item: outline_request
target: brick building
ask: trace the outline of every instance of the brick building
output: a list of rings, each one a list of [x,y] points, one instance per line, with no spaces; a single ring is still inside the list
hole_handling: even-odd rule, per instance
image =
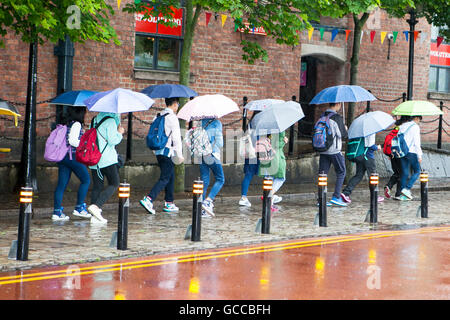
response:
[[[191,87],[201,94],[220,93],[228,96],[241,105],[244,95],[250,100],[265,98],[278,98],[288,100],[295,95],[302,103],[306,116],[305,125],[301,130],[308,130],[307,122],[313,122],[324,106],[310,106],[306,103],[319,91],[329,86],[349,83],[349,77],[353,23],[351,17],[335,20],[324,18],[317,24],[311,38],[306,30],[300,34],[300,45],[293,47],[279,45],[264,33],[247,35],[235,30],[232,18],[226,19],[226,14],[213,14],[207,25],[204,12],[202,13],[196,32],[191,59]],[[112,21],[122,45],[89,42],[74,45],[73,76],[73,91],[82,89],[100,91],[121,87],[139,91],[150,85],[166,82],[177,83],[182,32],[174,33],[158,30],[147,33],[138,27],[134,16],[118,11]],[[393,100],[401,97],[407,88],[408,58],[408,44],[402,31],[410,29],[405,19],[390,19],[384,11],[375,11],[366,25],[361,42],[361,50],[359,68],[359,84],[383,100]],[[10,33],[5,37],[5,48],[0,49],[0,98],[18,103],[26,102],[26,84],[28,65],[28,45],[20,41],[14,34]],[[414,100],[430,100],[438,105],[440,100],[447,104],[450,96],[447,79],[446,89],[441,93],[429,92],[431,27],[423,18],[415,27],[421,32],[416,39],[414,63]],[[57,57],[54,53],[54,44],[47,43],[39,46],[38,67],[38,102],[55,97],[57,90]],[[250,65],[242,60],[241,38],[255,38],[268,52],[268,61]],[[37,135],[42,138],[49,134],[51,123],[55,121],[55,107],[41,102],[37,108]],[[19,138],[23,135],[21,125],[17,129],[10,120],[0,117],[0,137]],[[372,110],[391,111],[401,100],[393,102],[375,101],[371,103]],[[137,138],[146,134],[148,127],[144,122],[136,121],[134,131]],[[436,121],[421,124],[424,133],[434,130],[438,126]],[[153,119],[155,111],[136,114],[139,119],[146,121]],[[240,119],[242,113],[235,113],[224,118],[222,122],[227,123]],[[423,141],[435,142],[437,131],[422,136]],[[365,110],[366,104],[357,104],[356,116]],[[395,44],[388,35],[398,32]],[[443,133],[443,142],[450,143],[450,137]],[[25,107],[19,103],[18,108],[23,116]],[[445,112],[444,121],[450,122],[449,114]],[[430,117],[423,120],[430,121],[437,117]],[[346,30],[351,30],[347,41]],[[241,124],[236,122],[234,126],[238,129]],[[382,34],[386,37],[381,41]]]

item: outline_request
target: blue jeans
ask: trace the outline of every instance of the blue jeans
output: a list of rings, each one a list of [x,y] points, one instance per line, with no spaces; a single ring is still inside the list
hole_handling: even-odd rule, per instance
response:
[[[217,159],[212,156],[202,156],[202,162],[200,165],[200,174],[204,185],[204,189],[203,198],[206,199],[206,193],[209,185],[210,175],[210,168],[213,173],[215,180],[215,182],[210,191],[208,197],[214,200],[215,197],[221,189],[225,182],[225,179],[221,162]]]
[[[345,160],[344,156],[340,153],[330,155],[326,154],[320,154],[319,161],[319,173],[324,173],[328,175],[329,170],[332,164],[333,164],[336,175],[335,189],[334,190],[333,197],[339,199],[340,197],[341,191],[345,177],[346,173]]]
[[[248,190],[253,176],[258,174],[259,165],[259,161],[256,162],[258,163],[250,163],[249,159],[245,159],[244,168],[244,178],[241,185],[241,195],[243,196],[247,196]]]
[[[419,163],[417,154],[413,153],[409,153],[401,159],[400,157],[401,163],[400,189],[401,190],[404,188],[411,189],[415,182],[418,178],[420,174],[421,170],[420,163]],[[410,171],[410,166],[414,172],[408,180]]]
[[[72,171],[77,176],[81,183],[78,189],[77,197],[77,201],[76,205],[80,205],[84,203],[89,188],[90,182],[90,176],[87,167],[83,164],[80,163],[75,160],[75,154],[72,154],[72,161],[69,157],[69,154],[67,154],[64,159],[58,162],[58,181],[57,186],[54,193],[54,209],[58,209],[61,208],[63,196],[64,193],[70,180],[71,175]]]
[[[156,156],[160,170],[160,177],[156,184],[153,187],[148,195],[154,202],[159,194],[164,188],[165,192],[165,202],[174,202],[174,183],[175,173],[174,164],[170,158],[162,155],[158,155]]]

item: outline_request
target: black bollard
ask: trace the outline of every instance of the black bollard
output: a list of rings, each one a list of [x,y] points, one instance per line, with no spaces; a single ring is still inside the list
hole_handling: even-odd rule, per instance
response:
[[[119,199],[118,218],[117,244],[117,250],[127,250],[128,226],[129,201],[130,193],[130,184],[124,182],[120,184],[119,189],[118,195]]]
[[[319,226],[322,227],[327,227],[327,175],[325,174],[319,174],[318,181],[318,191],[319,213]]]
[[[370,176],[369,183],[370,195],[370,199],[369,222],[372,223],[377,223],[378,203],[378,193],[379,175],[376,173],[372,173]]]
[[[262,210],[261,229],[261,233],[265,234],[269,234],[270,232],[271,209],[271,198],[270,193],[272,190],[273,180],[270,178],[265,178],[263,181],[263,199]]]
[[[26,261],[28,260],[29,242],[29,235],[30,223],[32,211],[32,203],[33,191],[32,187],[22,187],[20,193],[20,204],[19,221],[18,232],[17,253],[16,258],[17,260]]]
[[[420,174],[421,190],[421,218],[428,218],[428,180],[429,176],[427,172],[423,172]]]
[[[201,216],[203,196],[203,181],[198,180],[194,181],[193,188],[193,201],[192,218],[191,241],[201,241]]]

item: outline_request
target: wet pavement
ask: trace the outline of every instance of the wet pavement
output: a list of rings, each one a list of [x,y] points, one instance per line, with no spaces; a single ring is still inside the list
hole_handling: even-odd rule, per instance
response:
[[[278,211],[273,214],[270,234],[262,234],[255,231],[258,221],[261,216],[261,203],[260,196],[249,197],[253,205],[250,209],[237,206],[239,190],[227,193],[217,199],[215,206],[216,217],[202,220],[201,241],[195,242],[184,240],[187,228],[191,223],[192,201],[187,193],[186,197],[175,202],[181,208],[178,214],[162,213],[162,202],[156,202],[157,215],[148,215],[138,202],[144,193],[132,189],[128,230],[128,250],[119,250],[109,246],[112,235],[117,229],[117,198],[113,198],[104,208],[104,217],[108,219],[107,225],[92,225],[86,220],[72,216],[69,222],[52,222],[50,218],[51,210],[51,197],[47,197],[45,202],[41,194],[40,205],[35,206],[30,232],[29,261],[21,261],[7,258],[12,241],[17,239],[18,206],[8,200],[0,211],[0,271],[5,271],[47,266],[79,264],[125,258],[213,249],[295,239],[341,235],[378,230],[411,229],[426,226],[437,226],[450,224],[450,199],[445,184],[430,189],[429,198],[429,218],[424,219],[417,215],[420,200],[405,202],[389,200],[379,204],[378,213],[378,222],[375,226],[364,221],[369,207],[369,194],[366,183],[362,183],[353,195],[353,203],[347,208],[328,207],[328,227],[320,227],[313,224],[317,212],[315,187],[291,186],[297,190],[301,189],[302,193],[294,192],[289,186],[283,187],[283,200],[278,206]],[[413,189],[414,194],[418,196],[417,189]],[[69,202],[69,194],[65,201]]]

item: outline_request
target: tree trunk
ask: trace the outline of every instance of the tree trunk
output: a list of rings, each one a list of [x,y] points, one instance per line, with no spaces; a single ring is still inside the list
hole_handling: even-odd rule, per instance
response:
[[[195,13],[192,1],[186,1],[185,28],[181,60],[179,81],[181,85],[189,86],[190,74],[190,66],[191,50],[195,32],[195,30],[201,10],[201,6],[196,6]],[[175,165],[175,175],[174,192],[183,192],[185,189],[185,164]],[[186,125],[185,120],[180,120],[180,127],[183,133]],[[180,102],[180,109],[186,103],[186,99],[182,99]]]

